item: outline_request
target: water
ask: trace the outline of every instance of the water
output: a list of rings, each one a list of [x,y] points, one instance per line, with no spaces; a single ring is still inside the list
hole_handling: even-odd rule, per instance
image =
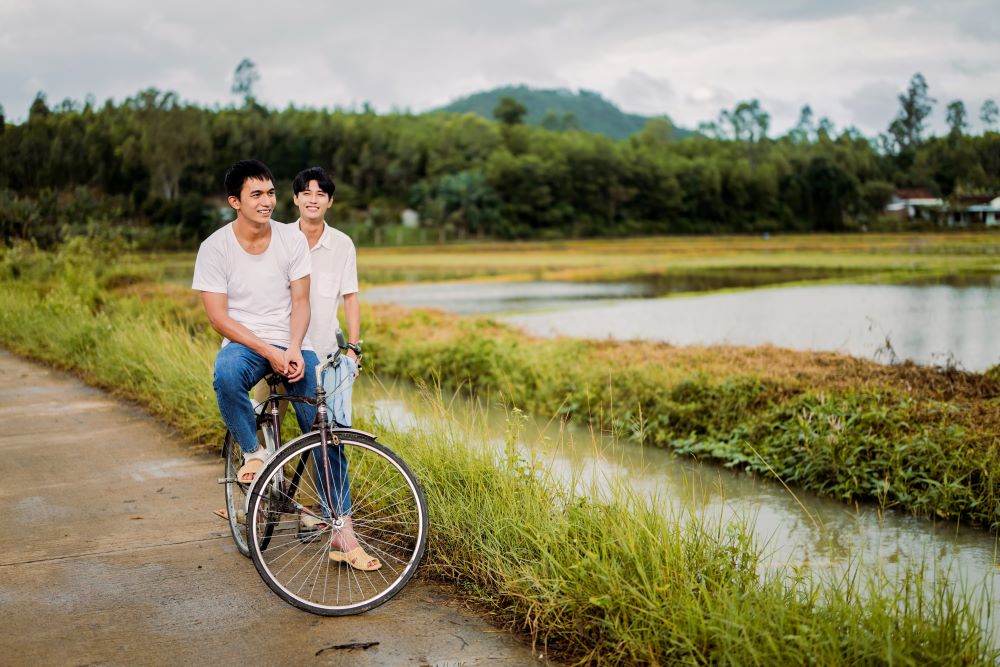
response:
[[[953,589],[988,594],[989,608],[982,618],[983,627],[994,634],[994,641],[1000,641],[1000,542],[987,531],[934,522],[890,511],[884,513],[870,505],[855,507],[798,490],[794,496],[777,483],[671,455],[665,451],[620,443],[607,435],[543,420],[527,419],[519,441],[524,452],[539,459],[563,481],[576,479],[582,488],[599,491],[617,477],[636,490],[672,504],[697,507],[708,515],[753,516],[756,537],[767,553],[763,569],[775,571],[789,566],[822,574],[840,572],[856,565],[863,571],[877,568],[890,575],[904,567],[923,565],[932,576],[947,576]],[[367,383],[354,396],[360,409],[373,414],[381,421],[402,428],[438,425],[444,416],[411,386],[373,387]],[[503,451],[508,419],[502,408],[486,408],[463,399],[448,401],[447,419],[465,428],[470,441],[486,436],[498,451]]]
[[[979,372],[1000,362],[1000,286],[993,282],[970,286],[930,285],[870,285],[848,284],[796,287],[778,287],[670,298],[647,298],[658,291],[647,283],[443,283],[369,289],[363,297],[370,301],[392,301],[407,306],[431,306],[457,313],[491,313],[536,335],[564,335],[591,338],[638,339],[662,341],[678,345],[755,345],[768,344],[795,349],[845,352],[852,355],[887,362],[908,359],[924,365],[952,365]]]

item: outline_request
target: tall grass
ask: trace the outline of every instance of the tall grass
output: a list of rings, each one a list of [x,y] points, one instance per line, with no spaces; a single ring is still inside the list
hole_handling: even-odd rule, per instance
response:
[[[977,624],[982,609],[969,597],[923,583],[919,571],[907,571],[897,579],[861,577],[857,571],[834,581],[806,580],[790,571],[759,575],[761,552],[748,525],[700,518],[689,512],[652,505],[620,484],[598,501],[573,493],[511,447],[499,461],[494,452],[468,444],[461,436],[444,428],[436,431],[387,432],[384,439],[410,462],[425,486],[432,515],[426,570],[490,609],[502,623],[531,634],[541,651],[573,661],[605,664],[844,665],[994,665],[1000,654]],[[79,248],[71,255],[31,259],[5,256],[0,284],[0,343],[16,352],[73,370],[91,382],[143,404],[197,442],[217,447],[222,431],[210,385],[211,363],[218,342],[198,322],[196,308],[157,296],[156,290],[134,290],[142,271]]]
[[[383,424],[375,425],[387,443],[404,456],[424,483],[433,518],[427,569],[435,577],[458,584],[465,593],[491,609],[512,628],[530,633],[541,651],[589,663],[612,664],[845,665],[988,664],[1000,655],[988,648],[975,619],[982,609],[969,597],[954,596],[945,583],[926,584],[922,571],[910,569],[893,580],[877,572],[861,575],[856,567],[834,579],[810,579],[783,569],[761,576],[762,552],[745,520],[707,519],[687,509],[674,509],[640,496],[623,483],[614,483],[600,494],[574,494],[577,483],[559,484],[544,467],[520,457],[511,447],[498,461],[495,449],[469,443],[463,430],[449,430],[446,425],[432,430],[395,431]]]

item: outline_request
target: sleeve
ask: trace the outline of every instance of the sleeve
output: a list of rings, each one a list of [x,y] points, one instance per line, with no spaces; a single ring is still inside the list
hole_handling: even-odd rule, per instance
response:
[[[344,265],[343,273],[341,279],[341,294],[350,294],[359,292],[358,285],[356,254],[355,247],[352,242],[350,245],[347,259]]]
[[[200,245],[195,264],[192,285],[192,289],[207,292],[228,294],[228,285],[225,256],[218,244],[211,242],[211,237]]]
[[[311,258],[307,240],[304,234],[295,229],[292,240],[288,274],[289,281],[295,281],[311,274]]]

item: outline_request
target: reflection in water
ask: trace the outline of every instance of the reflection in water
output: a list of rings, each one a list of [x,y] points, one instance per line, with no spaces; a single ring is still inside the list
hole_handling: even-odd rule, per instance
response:
[[[647,298],[658,291],[653,285],[641,283],[531,283],[445,283],[371,289],[364,296],[369,301],[396,302],[406,306],[431,306],[459,313],[507,313],[502,319],[537,335],[558,334],[591,338],[642,339],[663,341],[678,345],[754,345],[769,344],[795,349],[837,351],[885,362],[908,359],[927,365],[953,365],[979,372],[1000,362],[1000,343],[994,333],[1000,329],[1000,287],[956,287],[945,285],[836,285],[761,289],[664,299]]]
[[[989,596],[989,615],[982,620],[1000,642],[1000,575],[997,538],[987,531],[937,523],[894,512],[881,513],[871,505],[855,507],[798,490],[793,496],[779,484],[712,465],[681,459],[661,450],[617,443],[615,438],[565,424],[526,419],[518,440],[523,454],[540,461],[566,483],[575,482],[579,490],[600,494],[608,490],[614,480],[625,480],[630,488],[651,498],[725,518],[753,517],[758,542],[766,546],[765,570],[790,565],[821,573],[838,573],[855,564],[863,569],[877,568],[891,576],[905,566],[924,565],[929,576],[942,570],[955,587],[974,592],[983,591]],[[497,451],[503,451],[510,420],[502,408],[485,409],[480,405],[460,399],[449,400],[447,409],[408,386],[374,387],[366,382],[363,391],[354,393],[359,408],[381,421],[403,429],[423,425],[440,425],[443,419],[464,429],[470,442],[487,434]]]
[[[978,287],[855,285],[822,286],[763,289],[734,293],[639,302],[627,300],[615,305],[568,308],[553,313],[514,315],[505,320],[535,333],[660,340],[680,345],[703,344],[774,345],[796,349],[843,351],[856,356],[887,361],[909,359],[919,363],[936,365],[957,364],[968,370],[982,371],[1000,361],[1000,345],[995,334],[1000,327],[1000,289]]]
[[[513,283],[454,282],[444,283],[429,283],[400,286],[371,288],[361,296],[366,302],[395,303],[410,307],[433,307],[460,314],[481,314],[508,311],[543,310],[583,302],[592,303],[616,303],[623,298],[630,299],[654,296],[654,289],[650,284],[634,282],[619,283],[549,282],[534,281]]]

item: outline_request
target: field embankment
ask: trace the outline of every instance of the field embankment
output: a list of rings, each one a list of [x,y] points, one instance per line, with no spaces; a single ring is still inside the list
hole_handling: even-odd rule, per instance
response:
[[[716,524],[681,513],[661,512],[619,487],[612,502],[601,503],[571,495],[528,462],[511,456],[500,462],[441,433],[386,433],[388,443],[405,455],[425,484],[433,518],[426,571],[453,583],[511,627],[530,632],[541,645],[563,657],[601,663],[850,664],[993,664],[1000,656],[978,625],[979,608],[967,597],[954,597],[943,583],[928,589],[920,572],[909,571],[894,580],[856,575],[816,582],[786,571],[759,575],[760,551],[746,526]],[[525,408],[585,417],[605,415],[623,424],[634,424],[637,437],[650,438],[652,417],[669,446],[678,433],[691,441],[737,445],[716,435],[736,432],[745,413],[811,424],[818,434],[815,446],[840,457],[839,433],[850,434],[855,448],[874,444],[884,434],[908,432],[902,418],[854,416],[854,405],[877,411],[881,398],[914,386],[912,421],[935,405],[943,411],[925,424],[928,439],[952,427],[953,401],[996,401],[995,380],[981,376],[924,374],[921,369],[885,369],[882,379],[863,366],[843,377],[836,361],[777,365],[780,351],[678,352],[659,346],[631,345],[622,349],[577,341],[529,341],[487,320],[456,320],[437,313],[384,310],[369,312],[367,334],[376,371],[437,377],[474,388],[494,387]],[[217,344],[190,292],[144,280],[144,267],[109,250],[75,242],[56,255],[6,253],[0,266],[0,344],[18,353],[71,369],[91,382],[139,402],[203,446],[218,446],[221,428],[211,388],[211,364]],[[758,450],[780,472],[785,465],[757,439]],[[954,442],[967,442],[961,421]],[[889,401],[882,410],[892,413],[901,406]],[[983,458],[984,474],[995,474]],[[855,380],[866,382],[852,395]]]

